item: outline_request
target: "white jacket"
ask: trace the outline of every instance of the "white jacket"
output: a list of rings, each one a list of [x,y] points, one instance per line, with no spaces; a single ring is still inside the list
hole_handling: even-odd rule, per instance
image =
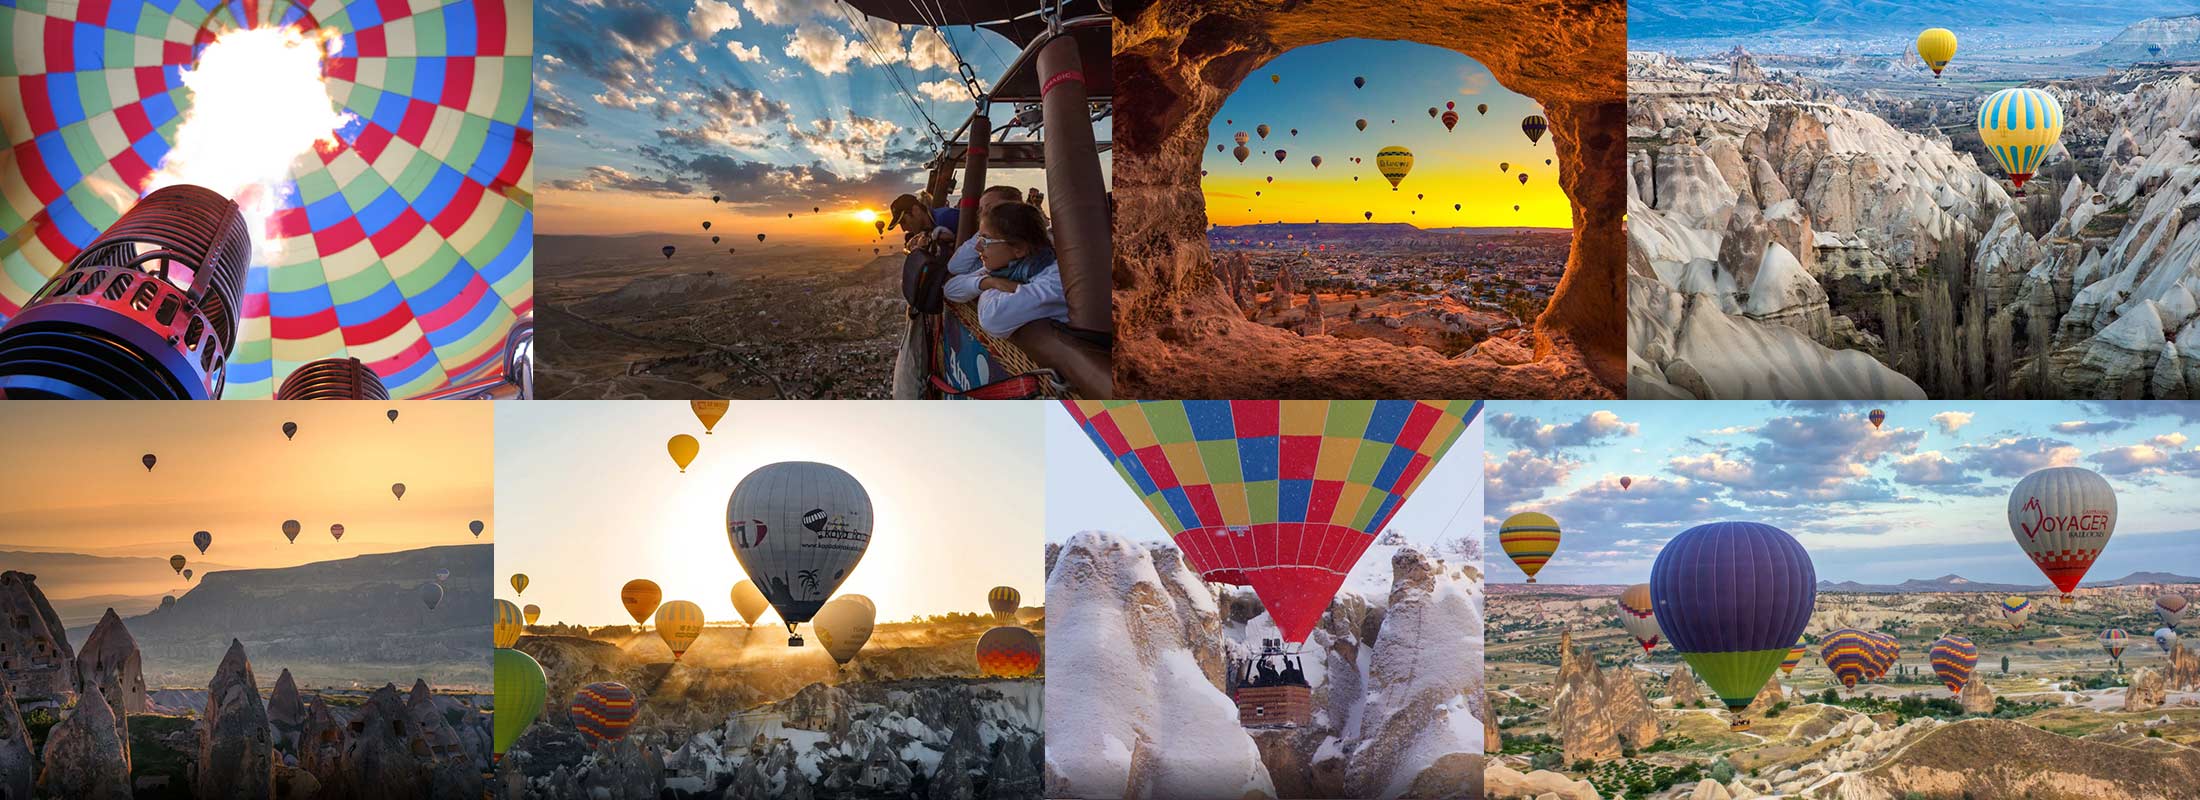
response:
[[[981,291],[978,301],[980,327],[993,336],[1005,338],[1025,324],[1042,319],[1051,319],[1068,322],[1067,305],[1059,267],[1055,264],[1047,267],[1012,293],[989,289]],[[984,276],[982,270],[971,279],[972,286]],[[959,276],[949,282],[950,288],[964,276]]]

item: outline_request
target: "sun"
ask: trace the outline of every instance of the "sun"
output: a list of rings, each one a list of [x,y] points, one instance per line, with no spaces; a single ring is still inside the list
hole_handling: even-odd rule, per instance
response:
[[[854,217],[860,222],[868,224],[873,223],[879,219],[878,212],[870,209],[864,209],[854,212]]]

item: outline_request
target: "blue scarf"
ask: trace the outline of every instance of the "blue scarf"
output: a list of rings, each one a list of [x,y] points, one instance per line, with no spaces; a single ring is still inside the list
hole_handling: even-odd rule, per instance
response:
[[[988,271],[991,276],[1003,278],[1019,284],[1027,283],[1047,268],[1056,264],[1056,253],[1050,248],[1039,248],[1027,256],[1014,262],[1002,269]]]

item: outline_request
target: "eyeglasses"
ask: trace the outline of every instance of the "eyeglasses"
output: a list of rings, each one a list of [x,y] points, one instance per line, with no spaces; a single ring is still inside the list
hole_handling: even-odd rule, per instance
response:
[[[1012,240],[991,238],[981,234],[973,234],[972,240],[974,249],[981,252],[993,245],[1009,243]]]

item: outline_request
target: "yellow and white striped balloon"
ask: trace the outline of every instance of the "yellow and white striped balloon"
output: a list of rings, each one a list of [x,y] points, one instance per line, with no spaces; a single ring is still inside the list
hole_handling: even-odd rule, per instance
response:
[[[1999,91],[1988,97],[1979,111],[1977,127],[1981,139],[2012,180],[2018,198],[2024,196],[2023,185],[2036,171],[2059,138],[2064,124],[2064,113],[2053,96],[2039,89],[2016,87]]]

